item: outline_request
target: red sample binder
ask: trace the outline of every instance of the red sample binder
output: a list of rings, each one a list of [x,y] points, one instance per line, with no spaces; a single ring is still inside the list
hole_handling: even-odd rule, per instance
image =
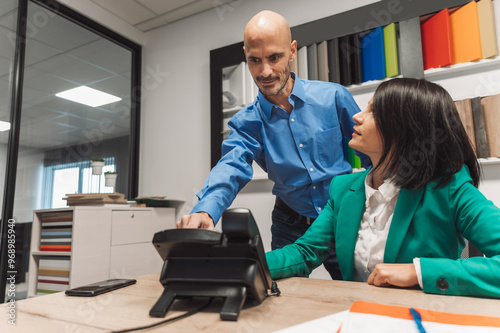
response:
[[[449,66],[452,62],[452,55],[451,34],[449,10],[446,8],[427,19],[423,18],[421,24],[421,32],[424,70],[431,68],[437,68],[445,66]]]

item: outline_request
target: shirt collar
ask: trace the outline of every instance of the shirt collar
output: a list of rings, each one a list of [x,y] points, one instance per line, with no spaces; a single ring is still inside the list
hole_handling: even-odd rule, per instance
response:
[[[369,172],[365,179],[365,190],[367,202],[375,193],[379,192],[382,196],[385,201],[388,202],[393,199],[397,195],[398,195],[400,191],[400,187],[395,185],[392,181],[392,179],[385,179],[383,184],[379,186],[377,190],[371,187],[372,181],[372,172]]]
[[[291,71],[291,76],[290,78],[294,79],[294,85],[291,93],[289,97],[289,101],[293,106],[295,103],[293,96],[305,102],[305,97],[304,82],[298,78],[295,72]],[[268,101],[262,94],[259,89],[258,96],[259,102],[264,113],[269,120],[271,118],[272,110],[275,105]]]

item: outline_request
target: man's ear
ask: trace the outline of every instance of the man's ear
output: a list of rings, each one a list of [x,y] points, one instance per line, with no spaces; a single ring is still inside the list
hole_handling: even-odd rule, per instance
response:
[[[291,44],[291,48],[290,63],[294,61],[296,57],[297,51],[297,43],[295,39]]]

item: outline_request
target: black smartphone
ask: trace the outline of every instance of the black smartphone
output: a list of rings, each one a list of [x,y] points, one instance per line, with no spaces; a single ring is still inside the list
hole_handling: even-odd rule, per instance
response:
[[[136,283],[136,279],[112,279],[94,283],[83,286],[70,289],[65,291],[65,294],[71,296],[84,296],[89,297],[98,295],[114,290],[131,285]]]

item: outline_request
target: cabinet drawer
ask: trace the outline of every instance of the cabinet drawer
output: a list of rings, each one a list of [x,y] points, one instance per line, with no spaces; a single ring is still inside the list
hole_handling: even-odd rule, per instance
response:
[[[110,269],[109,274],[110,278],[131,278],[161,271],[163,265],[163,261],[150,241],[146,243],[142,243],[126,245],[120,245],[111,247],[110,256]]]
[[[151,211],[113,211],[112,216],[111,245],[129,244],[143,242],[151,242],[153,236],[151,233]]]

